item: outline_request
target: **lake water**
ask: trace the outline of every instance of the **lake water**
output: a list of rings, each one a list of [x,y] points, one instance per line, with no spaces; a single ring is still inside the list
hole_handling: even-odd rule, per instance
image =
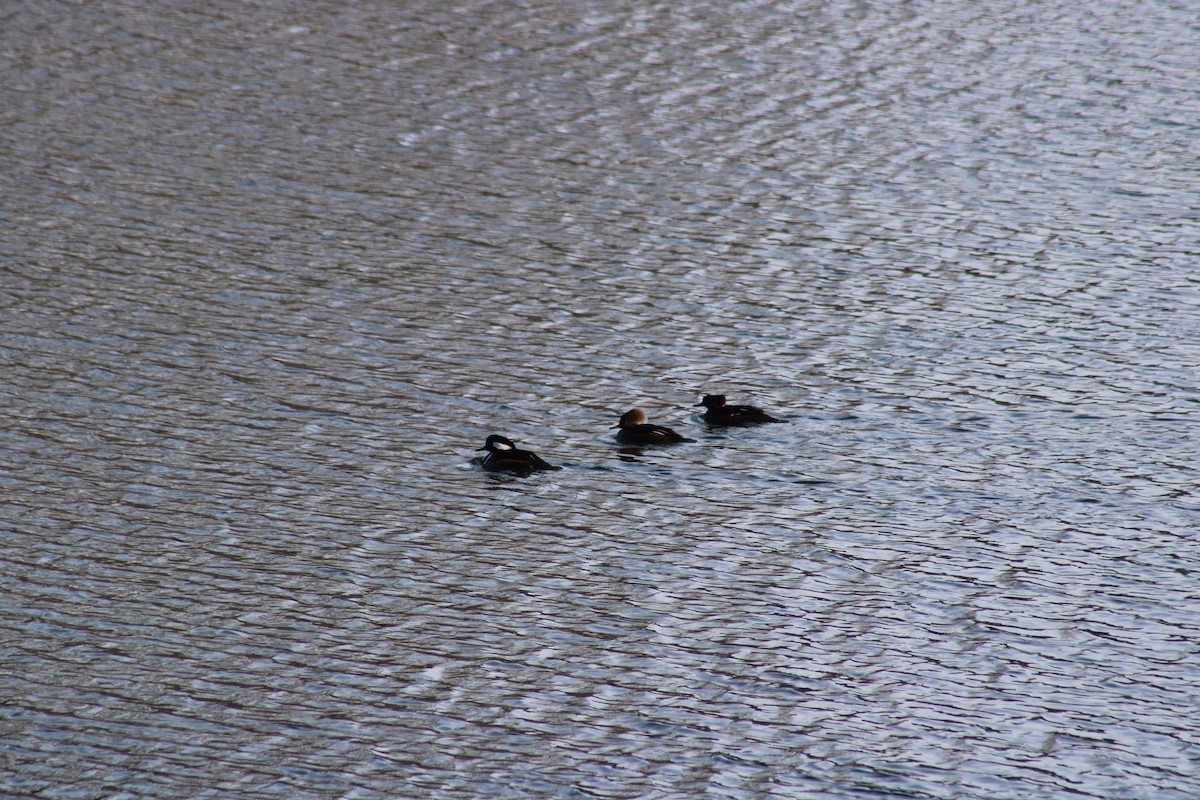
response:
[[[1200,445],[1195,434],[1200,356],[1200,105],[1197,6],[1183,3],[582,2],[146,3],[10,4],[0,26],[0,399],[0,795],[46,798],[801,798],[978,800],[1193,800],[1200,795]],[[475,460],[488,433],[503,433],[564,469],[525,477],[484,473]],[[618,415],[635,405],[698,442],[625,453],[611,439]],[[693,404],[716,391],[788,418],[785,426],[709,431]]]

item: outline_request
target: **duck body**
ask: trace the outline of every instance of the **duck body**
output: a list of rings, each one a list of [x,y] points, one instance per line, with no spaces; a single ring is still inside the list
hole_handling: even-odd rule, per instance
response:
[[[506,437],[494,434],[488,437],[484,446],[479,449],[487,451],[481,462],[483,469],[490,471],[502,471],[526,473],[534,471],[561,469],[548,463],[531,451],[518,449],[512,441]]]
[[[706,395],[697,405],[706,407],[706,411],[703,416],[705,422],[710,425],[717,426],[747,426],[771,423],[779,423],[784,421],[770,415],[761,409],[750,405],[727,405],[725,395]]]
[[[615,438],[618,443],[630,445],[654,445],[693,442],[696,440],[685,437],[673,430],[664,426],[648,424],[645,413],[640,409],[632,409],[624,414],[616,427],[620,429]]]

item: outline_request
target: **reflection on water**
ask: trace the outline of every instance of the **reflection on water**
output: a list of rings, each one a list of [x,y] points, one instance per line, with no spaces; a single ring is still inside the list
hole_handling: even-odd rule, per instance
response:
[[[1054,4],[853,6],[777,3],[738,6],[329,5],[26,7],[3,25],[3,296],[2,555],[0,792],[58,798],[112,796],[1195,798],[1196,560],[1195,364],[1200,360],[1194,190],[1197,50],[1186,8]],[[472,460],[489,433],[501,433],[564,469],[524,477],[483,472]],[[611,438],[616,416],[635,405],[697,443],[628,453]],[[709,392],[766,407],[788,424],[725,430],[705,427],[694,404]]]

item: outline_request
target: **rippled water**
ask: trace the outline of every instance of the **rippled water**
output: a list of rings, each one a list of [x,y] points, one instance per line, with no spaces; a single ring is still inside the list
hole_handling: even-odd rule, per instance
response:
[[[1200,796],[1197,375],[1200,352],[1198,30],[1193,6],[1161,3],[467,3],[35,4],[9,6],[0,25],[0,349],[5,367],[0,445],[0,793],[39,797],[1136,798],[1171,800]],[[472,460],[490,432],[504,433],[565,469],[523,478],[483,473]],[[699,442],[630,455],[610,439],[618,414],[636,405]],[[707,391],[763,405],[789,424],[734,431],[706,430],[692,405]]]

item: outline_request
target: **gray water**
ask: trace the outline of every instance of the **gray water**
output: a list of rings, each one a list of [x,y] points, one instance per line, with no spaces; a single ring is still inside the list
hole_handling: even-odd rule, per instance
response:
[[[639,2],[285,3],[11,3],[0,14],[0,393],[0,794],[46,798],[852,798],[1192,800],[1200,795],[1200,565],[1196,365],[1200,363],[1199,26],[1195,4],[1034,2],[968,3]],[[491,432],[506,434],[564,469],[526,477],[484,473],[474,459]],[[707,430],[693,405],[707,391],[767,407],[788,424],[733,431]],[[618,414],[634,406],[698,442],[625,453],[610,438]]]

